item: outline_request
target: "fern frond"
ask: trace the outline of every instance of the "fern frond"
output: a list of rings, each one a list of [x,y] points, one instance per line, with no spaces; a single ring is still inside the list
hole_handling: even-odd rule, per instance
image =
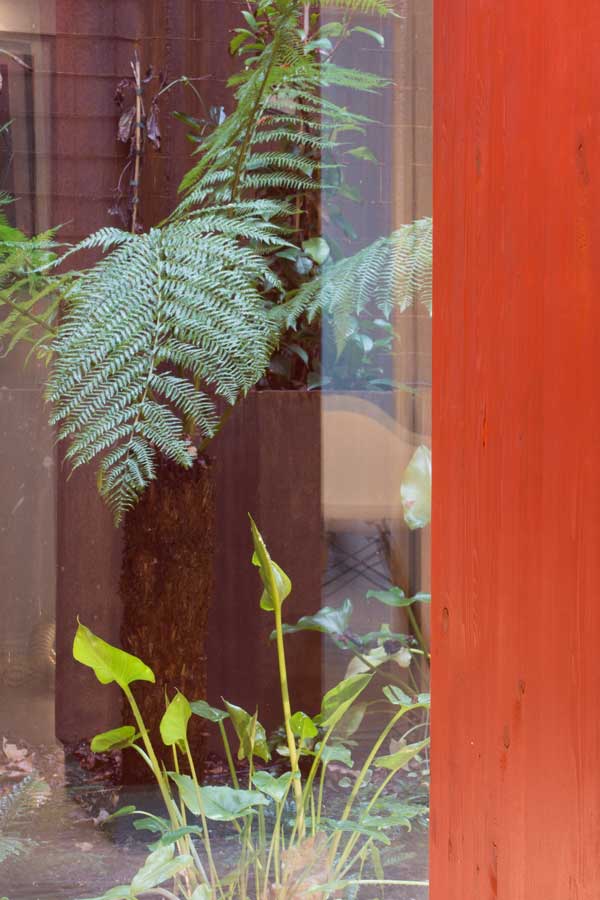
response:
[[[326,266],[319,277],[302,285],[286,302],[273,310],[272,316],[289,328],[295,327],[301,315],[306,315],[310,320],[324,312],[333,319],[337,345],[340,352],[351,333],[354,319],[372,304],[388,317],[394,307],[403,312],[417,302],[423,304],[431,315],[432,304],[432,218],[422,218],[400,228],[387,237],[382,237],[351,257]]]
[[[352,130],[360,131],[372,121],[323,95],[323,85],[336,85],[359,92],[370,92],[382,89],[390,82],[375,74],[340,66],[307,49],[302,37],[301,24],[304,5],[300,0],[289,0],[279,5],[280,14],[271,22],[272,34],[264,46],[229,83],[236,88],[236,106],[232,113],[203,140],[198,149],[199,160],[182,182],[181,189],[186,196],[180,209],[181,215],[194,206],[209,201],[211,189],[222,203],[258,192],[287,192],[291,197],[323,189],[317,157],[326,150],[334,158],[336,150],[345,148],[337,136]],[[343,6],[361,11],[387,10],[388,4],[380,0],[355,0]],[[340,164],[333,162],[330,166],[338,169]]]
[[[277,328],[267,312],[260,288],[274,281],[263,256],[252,248],[256,245],[276,246],[286,243],[269,220],[273,204],[263,204],[242,204],[210,208],[141,235],[125,237],[104,231],[87,239],[74,250],[98,246],[113,248],[94,268],[75,275],[66,299],[65,315],[52,349],[55,354],[47,393],[54,406],[52,422],[59,426],[59,438],[70,438],[67,456],[75,467],[100,457],[98,483],[118,522],[155,475],[158,452],[187,468],[193,464],[187,432],[195,426],[203,438],[213,436],[218,424],[215,393],[232,403],[256,382],[264,370],[277,338]]]
[[[383,16],[394,15],[396,4],[393,0],[310,0],[311,6],[322,8],[335,8],[369,14]]]
[[[5,356],[21,343],[28,343],[39,356],[46,356],[49,341],[54,337],[60,299],[60,289],[68,280],[68,276],[53,276],[48,274],[48,269],[52,265],[57,247],[54,230],[29,238],[24,233],[10,226],[1,208],[11,200],[4,195],[0,197],[0,314],[0,339],[4,344],[2,349]]]

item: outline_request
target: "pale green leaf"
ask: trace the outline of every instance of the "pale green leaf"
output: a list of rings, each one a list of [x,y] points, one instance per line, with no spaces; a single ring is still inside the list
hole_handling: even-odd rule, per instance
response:
[[[351,599],[346,599],[341,607],[337,608],[331,607],[324,607],[315,614],[301,617],[296,625],[284,625],[284,632],[289,634],[307,630],[316,631],[327,634],[333,637],[342,636],[348,629],[353,609]]]
[[[429,524],[431,517],[432,466],[430,449],[424,445],[420,445],[415,451],[403,475],[400,491],[401,501],[404,512],[404,520],[411,530],[423,528]]]
[[[330,255],[330,248],[328,243],[323,237],[315,237],[304,241],[302,247],[304,251],[313,261],[319,265],[321,265],[327,260]]]
[[[256,806],[268,805],[269,801],[262,793],[256,791],[237,789],[227,786],[210,786],[198,787],[190,776],[170,772],[169,776],[177,785],[182,799],[187,808],[195,815],[200,815],[201,811],[200,802],[207,818],[216,821],[230,821],[250,815]]]
[[[284,601],[291,591],[291,582],[289,578],[277,564],[272,561],[262,537],[252,517],[250,517],[252,535],[254,547],[254,553],[252,559],[253,564],[258,566],[264,589],[260,602],[261,608],[267,611],[274,611],[275,607],[280,608]]]
[[[224,703],[239,740],[238,759],[249,759],[253,756],[257,756],[265,761],[269,761],[270,757],[266,733],[264,728],[257,719],[257,715],[252,716],[243,709],[224,700]]]
[[[373,676],[369,674],[358,674],[342,681],[325,694],[323,699],[320,714],[317,720],[321,726],[328,727],[338,722],[370,682]]]
[[[155,676],[151,669],[135,656],[114,647],[95,635],[91,630],[79,623],[73,646],[73,656],[79,662],[93,669],[96,676],[103,685],[115,682],[123,689],[128,687],[132,682],[139,681],[155,682]]]
[[[171,746],[177,744],[182,751],[184,751],[187,738],[187,727],[192,714],[192,710],[186,697],[182,693],[177,693],[167,708],[162,718],[160,725],[160,732],[163,743],[167,746]]]
[[[292,780],[296,777],[300,777],[298,773],[287,772],[280,776],[276,777],[265,771],[254,772],[253,779],[254,786],[278,803],[283,801],[288,791]]]
[[[380,33],[371,29],[361,26],[356,26],[352,28],[352,32],[363,33],[373,38],[381,47],[385,47],[385,41],[384,36]]]
[[[230,717],[227,712],[211,706],[205,700],[197,700],[190,703],[191,710],[193,714],[212,722],[217,723],[225,720]]]
[[[136,738],[136,731],[134,727],[130,726],[124,726],[97,735],[92,739],[90,747],[93,753],[101,753],[121,749],[131,745]]]
[[[291,717],[290,724],[293,735],[303,740],[311,739],[317,736],[318,729],[312,718],[303,712],[297,712]]]
[[[131,891],[133,895],[147,891],[166,882],[192,865],[194,860],[188,855],[175,856],[175,849],[173,845],[159,847],[148,856],[144,865],[136,874],[131,883]]]
[[[376,767],[383,768],[395,771],[400,769],[407,765],[407,763],[419,754],[424,749],[429,745],[429,739],[420,742],[406,745],[393,754],[377,757],[374,762]]]

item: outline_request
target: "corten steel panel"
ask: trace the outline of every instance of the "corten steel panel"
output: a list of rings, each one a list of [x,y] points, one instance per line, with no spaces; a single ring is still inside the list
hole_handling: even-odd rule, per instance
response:
[[[434,598],[432,900],[597,900],[600,895],[600,602],[600,384],[600,4],[595,0],[531,0],[436,0],[435,171],[434,463],[433,584]]]

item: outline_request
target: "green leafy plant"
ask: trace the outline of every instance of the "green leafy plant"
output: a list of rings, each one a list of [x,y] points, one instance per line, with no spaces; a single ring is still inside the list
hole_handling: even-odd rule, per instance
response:
[[[243,11],[244,26],[236,31],[230,48],[243,62],[242,70],[229,81],[236,101],[232,112],[198,124],[196,162],[182,183],[182,200],[166,221],[142,234],[107,227],[57,256],[52,233],[29,239],[0,224],[0,304],[7,311],[0,327],[10,349],[25,339],[50,363],[48,393],[59,438],[69,440],[66,456],[74,467],[94,462],[98,465],[98,489],[113,510],[117,524],[156,474],[159,454],[188,469],[222,423],[222,402],[231,406],[257,383],[277,358],[280,369],[292,355],[310,370],[309,387],[322,384],[318,363],[302,345],[302,328],[320,312],[334,321],[337,353],[350,344],[366,357],[389,345],[392,308],[402,309],[416,298],[430,303],[431,220],[414,223],[345,260],[335,260],[319,230],[319,199],[324,191],[348,192],[343,180],[346,160],[370,155],[360,141],[371,120],[324,96],[324,85],[366,93],[380,90],[388,83],[378,75],[338,65],[333,56],[340,41],[358,31],[380,44],[382,36],[351,21],[356,11],[392,15],[392,0],[352,0],[328,4],[343,11],[340,21],[321,24],[317,4],[291,0],[258,0]],[[59,275],[76,252],[96,250],[103,258],[90,268]],[[389,387],[383,369],[365,359],[371,383]]]
[[[79,623],[73,649],[76,660],[92,669],[102,684],[117,683],[127,698],[134,723],[96,736],[92,749],[128,748],[140,755],[151,769],[164,802],[165,814],[159,817],[128,806],[114,815],[135,815],[138,827],[150,830],[156,838],[145,863],[130,883],[105,892],[101,900],[130,900],[152,894],[178,900],[274,900],[293,900],[310,894],[325,900],[362,884],[395,885],[425,884],[386,878],[380,870],[377,846],[391,843],[388,834],[410,826],[412,811],[387,792],[398,773],[428,748],[428,738],[409,743],[399,733],[402,723],[428,709],[428,697],[411,698],[386,683],[391,712],[384,727],[361,761],[341,813],[335,818],[328,817],[325,790],[328,767],[337,761],[354,766],[348,739],[348,720],[371,701],[365,700],[374,675],[369,671],[350,675],[324,695],[319,713],[313,716],[294,709],[288,686],[282,607],[292,588],[289,578],[271,557],[255,524],[251,522],[254,549],[253,562],[258,568],[263,587],[260,608],[274,619],[277,663],[284,728],[287,769],[280,774],[260,767],[271,758],[259,717],[224,700],[224,709],[215,709],[202,700],[190,702],[180,692],[167,702],[159,733],[167,758],[162,759],[138,709],[132,686],[137,680],[154,682],[154,673],[139,659],[108,644]],[[188,723],[194,715],[219,725],[230,770],[231,785],[203,786],[199,781],[188,741]],[[238,840],[237,858],[219,866],[214,823],[228,823]],[[240,784],[226,725],[232,728],[238,743],[237,757],[248,761],[248,784]],[[381,774],[368,795],[364,794],[375,771]],[[365,877],[372,866],[374,878]]]
[[[6,314],[0,321],[0,348],[3,355],[7,355],[20,343],[29,344],[36,353],[49,359],[49,343],[55,335],[62,289],[66,287],[67,277],[49,277],[48,268],[56,257],[55,231],[52,230],[29,239],[23,232],[9,224],[6,212],[13,201],[8,195],[0,193],[0,309]]]

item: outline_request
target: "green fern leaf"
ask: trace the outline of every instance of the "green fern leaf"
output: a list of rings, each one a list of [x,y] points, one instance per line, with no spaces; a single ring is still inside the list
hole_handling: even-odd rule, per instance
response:
[[[100,457],[98,484],[118,523],[156,474],[156,460],[159,453],[187,468],[193,464],[187,432],[194,426],[204,439],[214,435],[219,420],[214,397],[219,394],[232,403],[256,382],[264,370],[277,339],[277,328],[267,312],[260,289],[274,280],[263,257],[252,246],[282,246],[284,240],[269,219],[273,207],[268,203],[214,207],[137,236],[103,230],[79,244],[77,250],[100,247],[110,251],[93,269],[76,274],[66,298],[66,313],[53,346],[54,358],[47,394],[54,407],[52,422],[59,426],[59,437],[71,439],[66,455],[75,467]]]

